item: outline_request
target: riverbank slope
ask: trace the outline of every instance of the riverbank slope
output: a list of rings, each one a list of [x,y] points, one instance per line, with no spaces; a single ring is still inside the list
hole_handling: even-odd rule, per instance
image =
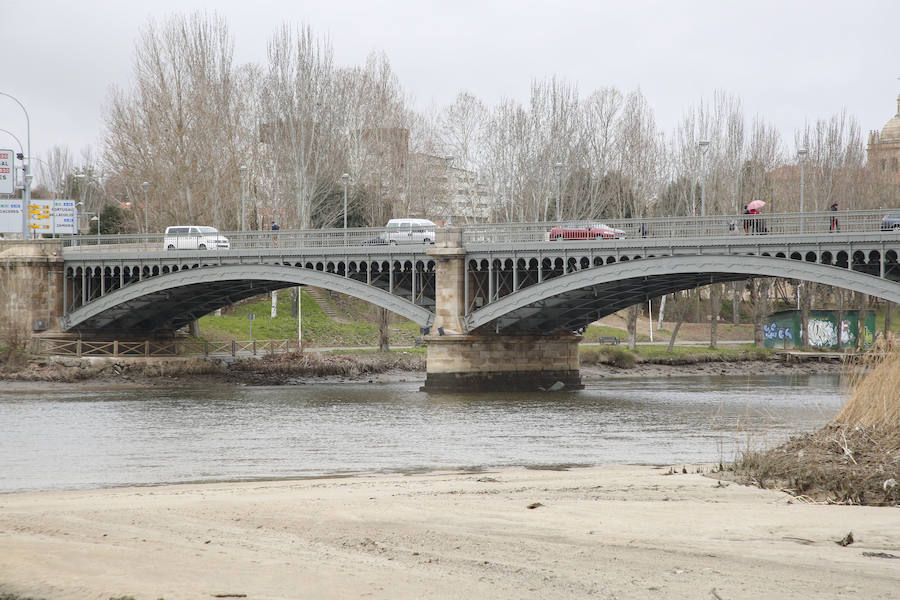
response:
[[[50,383],[101,382],[105,384],[163,385],[174,384],[186,385],[207,383],[257,385],[286,385],[310,382],[364,381],[373,382],[393,382],[401,380],[425,380],[425,357],[422,351],[387,353],[326,354],[310,352],[260,356],[255,358],[177,357],[158,358],[128,357],[38,357],[17,363],[0,364],[0,381]],[[662,355],[655,360],[628,361],[628,366],[616,366],[617,359],[608,357],[606,362],[597,362],[595,348],[593,360],[582,359],[581,373],[584,383],[600,381],[606,378],[638,377],[669,377],[702,375],[727,376],[841,374],[844,369],[842,362],[835,360],[785,362],[764,353],[754,359],[723,355],[718,357],[713,351],[699,350],[688,355],[673,355],[672,364],[660,361],[667,357]],[[613,352],[623,352],[633,357],[625,348],[607,347]],[[741,351],[749,357],[756,353]]]

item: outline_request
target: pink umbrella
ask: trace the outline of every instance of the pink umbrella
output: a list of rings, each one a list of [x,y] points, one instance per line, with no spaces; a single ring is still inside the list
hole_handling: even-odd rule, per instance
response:
[[[754,210],[754,209],[758,210],[765,206],[766,204],[767,203],[761,200],[755,200],[750,202],[747,206],[748,210]]]

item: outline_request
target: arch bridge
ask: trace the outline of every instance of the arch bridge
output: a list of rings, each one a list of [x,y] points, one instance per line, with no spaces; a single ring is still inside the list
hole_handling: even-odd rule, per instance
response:
[[[166,250],[162,236],[104,236],[68,241],[63,249],[63,309],[59,328],[85,335],[145,335],[169,333],[214,310],[252,296],[290,286],[313,285],[357,297],[413,320],[429,332],[429,380],[436,347],[464,338],[553,346],[552,339],[560,340],[561,365],[571,358],[572,333],[601,317],[656,296],[708,284],[770,276],[818,282],[900,302],[900,231],[882,229],[882,211],[844,211],[840,212],[611,221],[605,224],[616,231],[611,238],[581,239],[596,232],[595,222],[566,223],[566,236],[550,241],[554,223],[474,225],[438,231],[436,244],[387,244],[384,229],[369,229],[225,233],[230,248],[217,250]]]

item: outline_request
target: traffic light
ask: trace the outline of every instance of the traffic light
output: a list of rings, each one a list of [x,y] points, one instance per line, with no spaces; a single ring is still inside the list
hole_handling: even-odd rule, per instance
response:
[[[24,159],[24,154],[20,152],[18,153],[16,153],[16,158],[21,161],[22,160]]]

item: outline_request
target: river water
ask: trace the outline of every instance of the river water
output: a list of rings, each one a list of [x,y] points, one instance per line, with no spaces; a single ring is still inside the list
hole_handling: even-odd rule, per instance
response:
[[[837,376],[759,376],[743,377],[702,376],[605,380],[578,392],[486,394],[423,393],[418,382],[382,384],[322,384],[270,387],[229,386],[196,388],[96,389],[84,388],[0,392],[0,492],[75,489],[168,483],[456,470],[477,470],[512,465],[547,468],[610,463],[672,464],[729,461],[745,448],[775,444],[795,432],[815,430],[833,417],[843,401]]]

